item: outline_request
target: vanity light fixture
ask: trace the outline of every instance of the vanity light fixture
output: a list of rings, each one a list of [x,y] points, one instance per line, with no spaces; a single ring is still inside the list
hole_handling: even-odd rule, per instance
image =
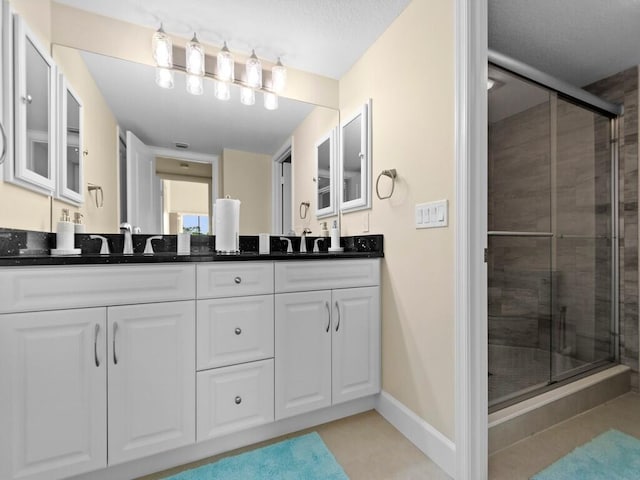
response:
[[[225,40],[223,47],[217,55],[217,79],[224,81],[233,82],[235,74],[234,70],[235,66],[233,56],[229,50]]]
[[[252,88],[262,88],[262,66],[260,61],[256,55],[254,50],[252,50],[252,54],[249,58],[246,63],[246,81],[248,86]]]
[[[245,105],[250,106],[255,104],[255,91],[251,88],[245,87],[241,87],[240,93],[240,97],[241,103]]]
[[[185,51],[186,55],[186,70],[188,74],[199,76],[204,76],[205,70],[205,54],[203,46],[198,41],[196,34],[194,32],[193,38],[186,45]]]
[[[158,67],[171,69],[173,67],[172,56],[172,42],[169,36],[164,32],[162,23],[160,28],[155,32],[152,38],[152,48],[153,56],[157,66]]]
[[[196,32],[186,45],[185,52],[185,66],[179,65],[174,67],[172,55],[173,47],[171,39],[164,31],[162,23],[159,28],[154,34],[152,40],[153,57],[156,63],[156,82],[160,87],[169,89],[174,87],[174,73],[178,71],[186,74],[186,91],[193,95],[202,95],[204,90],[204,78],[208,77],[214,81],[214,93],[217,99],[225,101],[231,98],[231,83],[240,86],[240,102],[245,105],[255,105],[255,90],[263,91],[265,109],[274,110],[278,108],[278,95],[286,89],[287,71],[279,56],[276,64],[272,67],[270,76],[271,82],[267,79],[267,86],[263,86],[262,63],[253,49],[250,56],[244,65],[245,73],[243,80],[235,79],[236,62],[225,41],[216,58],[216,67],[215,72],[207,72],[205,63],[206,59],[205,50],[202,44],[198,41]]]
[[[278,94],[283,93],[286,83],[286,78],[287,72],[281,61],[279,56],[277,62],[271,71],[272,75],[272,90]]]
[[[269,92],[264,92],[264,107],[268,110],[276,110],[278,107],[278,97],[275,93]]]

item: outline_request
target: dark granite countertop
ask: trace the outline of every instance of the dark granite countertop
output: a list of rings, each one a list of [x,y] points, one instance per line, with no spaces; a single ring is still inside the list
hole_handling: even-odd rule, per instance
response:
[[[66,255],[59,256],[43,255],[0,256],[0,266],[35,266],[58,265],[126,264],[147,264],[151,263],[188,262],[250,261],[293,260],[349,259],[376,258],[383,258],[383,253],[379,252],[352,252],[290,253],[275,252],[270,254],[260,254],[253,252],[234,254],[193,253],[189,255],[178,255],[173,252],[163,252],[152,254],[141,254],[137,253],[132,255],[115,254],[103,255],[98,254]]]

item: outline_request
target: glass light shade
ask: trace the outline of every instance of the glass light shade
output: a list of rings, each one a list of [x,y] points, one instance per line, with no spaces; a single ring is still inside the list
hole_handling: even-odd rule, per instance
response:
[[[264,107],[268,110],[274,110],[278,109],[278,97],[276,94],[268,92],[264,92]]]
[[[153,57],[158,67],[169,68],[173,68],[172,57],[172,41],[165,33],[161,24],[161,26],[154,34],[152,38],[152,49]]]
[[[273,67],[271,72],[272,76],[272,87],[273,91],[279,94],[283,93],[286,85],[287,72],[286,68],[282,64],[279,57],[277,64]]]
[[[251,57],[247,60],[246,65],[246,81],[248,86],[254,88],[262,88],[262,66],[260,61],[255,54],[255,52],[253,49]]]
[[[189,75],[189,73],[186,77],[186,88],[187,92],[193,95],[203,95],[203,77],[196,75]]]
[[[168,68],[156,67],[156,81],[157,85],[161,87],[166,89],[170,89],[174,87],[174,72]]]
[[[246,87],[241,87],[240,99],[242,104],[250,106],[255,104],[255,92],[253,89]]]
[[[220,100],[226,101],[230,99],[230,85],[227,83],[218,80],[214,80],[214,84],[215,96]]]
[[[186,70],[188,74],[203,76],[205,72],[205,54],[203,46],[199,43],[194,32],[193,39],[186,44]]]
[[[227,47],[226,41],[224,45],[220,51],[217,56],[217,76],[220,80],[233,82],[234,78],[234,71],[235,65],[233,56]]]

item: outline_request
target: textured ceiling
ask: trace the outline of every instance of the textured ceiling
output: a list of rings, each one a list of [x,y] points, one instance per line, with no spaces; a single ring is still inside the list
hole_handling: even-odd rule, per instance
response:
[[[583,86],[633,66],[640,64],[640,0],[489,0],[489,47],[522,61],[538,69],[562,79],[576,86]]]
[[[172,0],[56,0],[57,2],[144,26],[157,27],[162,21],[166,31],[188,39],[196,31],[201,41],[219,46],[226,40],[231,50],[248,54],[254,47],[259,57],[273,61],[280,55],[284,65],[337,79],[341,77],[406,7],[410,0],[182,0],[178,1]]]

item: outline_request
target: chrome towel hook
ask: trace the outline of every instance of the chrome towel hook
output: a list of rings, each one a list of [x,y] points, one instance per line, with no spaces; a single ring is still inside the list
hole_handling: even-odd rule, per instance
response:
[[[394,192],[395,186],[395,180],[397,177],[397,173],[396,169],[392,169],[388,170],[383,170],[378,176],[376,182],[376,193],[378,198],[382,200],[391,198]],[[379,190],[379,185],[380,179],[384,176],[388,177],[392,180],[391,187],[391,192],[386,196],[381,196]]]

